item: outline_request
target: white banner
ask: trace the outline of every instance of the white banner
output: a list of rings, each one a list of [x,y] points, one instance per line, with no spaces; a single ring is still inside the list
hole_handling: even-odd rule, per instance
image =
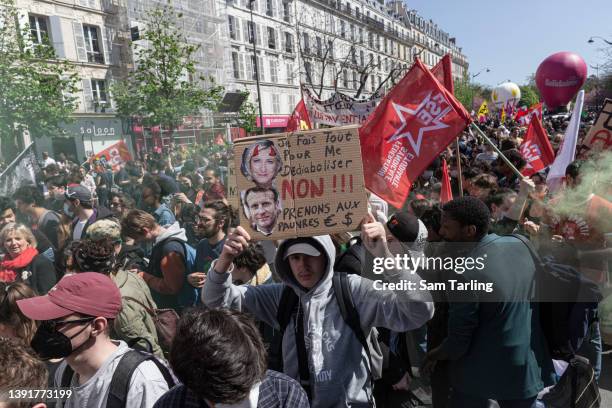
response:
[[[0,196],[11,196],[21,185],[36,184],[36,174],[39,170],[39,166],[33,149],[33,142],[14,160],[0,176]]]
[[[332,126],[342,126],[355,124],[362,125],[383,98],[379,95],[374,95],[370,98],[365,100],[358,100],[341,93],[335,93],[327,100],[321,101],[314,97],[308,89],[303,88],[302,91],[307,110],[312,124],[316,124]]]

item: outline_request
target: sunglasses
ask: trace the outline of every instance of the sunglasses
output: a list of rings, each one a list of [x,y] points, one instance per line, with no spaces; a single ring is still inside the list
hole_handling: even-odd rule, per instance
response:
[[[63,321],[57,321],[53,320],[47,321],[44,323],[49,327],[54,330],[56,330],[59,328],[68,324],[77,323],[83,323],[90,322],[96,319],[94,318],[96,317],[87,317],[89,318],[84,318],[80,319]]]

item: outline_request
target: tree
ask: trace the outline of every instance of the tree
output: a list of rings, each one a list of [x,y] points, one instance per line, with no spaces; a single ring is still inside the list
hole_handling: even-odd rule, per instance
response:
[[[61,136],[63,132],[62,124],[71,122],[71,114],[75,111],[77,98],[73,96],[78,90],[76,85],[78,78],[67,61],[58,60],[48,38],[44,38],[41,44],[33,42],[28,24],[20,28],[18,21],[20,16],[12,0],[0,0],[0,142],[2,146],[0,152],[7,158],[14,158],[20,149],[24,132],[28,132],[32,137],[51,136]]]
[[[256,130],[256,126],[257,110],[254,104],[248,100],[249,92],[246,91],[242,93],[246,96],[238,112],[237,123],[238,127],[244,128],[247,134],[252,132]]]
[[[112,89],[117,105],[117,110],[120,117],[125,118],[140,117],[144,126],[155,126],[160,125],[165,129],[172,130],[182,123],[183,117],[196,115],[204,109],[215,110],[223,97],[224,90],[222,86],[214,85],[204,89],[203,83],[207,78],[197,75],[193,57],[199,46],[188,43],[184,34],[179,28],[177,23],[183,14],[176,14],[169,5],[149,11],[145,22],[144,40],[147,46],[138,46],[135,70],[129,73],[126,80],[118,82]]]
[[[529,107],[540,102],[540,95],[538,90],[535,86],[529,85],[519,86],[521,93],[521,98],[518,105],[520,107],[524,106]]]

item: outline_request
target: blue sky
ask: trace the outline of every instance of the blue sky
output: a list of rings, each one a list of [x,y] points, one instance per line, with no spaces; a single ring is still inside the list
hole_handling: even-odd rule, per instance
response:
[[[487,85],[494,86],[507,80],[522,84],[526,81],[527,76],[535,72],[540,62],[549,55],[559,51],[572,51],[582,56],[588,65],[595,66],[603,61],[603,54],[597,50],[604,46],[600,39],[594,44],[586,43],[590,36],[600,35],[612,42],[612,0],[513,0],[509,1],[489,0],[406,0],[408,7],[415,9],[424,17],[433,19],[441,28],[456,38],[469,60],[471,74],[488,67],[492,70],[488,73],[483,72],[475,80]],[[588,66],[589,75],[594,74],[596,70]]]

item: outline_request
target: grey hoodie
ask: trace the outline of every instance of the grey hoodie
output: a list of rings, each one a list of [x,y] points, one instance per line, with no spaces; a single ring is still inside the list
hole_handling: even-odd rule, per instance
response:
[[[324,250],[327,256],[327,270],[318,284],[306,292],[295,280],[287,262],[283,258],[290,240],[282,242],[275,257],[275,267],[283,283],[258,286],[232,286],[230,272],[221,274],[215,271],[213,262],[203,289],[203,302],[210,307],[227,307],[250,312],[258,319],[279,330],[279,324],[276,318],[281,295],[285,286],[292,288],[300,298],[300,307],[304,308],[304,333],[307,333],[305,343],[308,350],[313,407],[370,407],[369,400],[371,393],[367,354],[354,334],[341,315],[332,286],[332,279],[335,249],[330,236],[313,237]],[[398,332],[402,332],[420,327],[433,316],[433,305],[429,293],[419,293],[412,291],[376,291],[372,281],[356,275],[349,275],[349,284],[361,321],[364,333],[369,333],[373,327],[385,327]],[[295,318],[289,322],[283,338],[283,357],[285,374],[299,380],[298,360],[295,339]],[[404,280],[418,282],[421,278],[406,271],[385,271],[382,277],[389,282]]]

